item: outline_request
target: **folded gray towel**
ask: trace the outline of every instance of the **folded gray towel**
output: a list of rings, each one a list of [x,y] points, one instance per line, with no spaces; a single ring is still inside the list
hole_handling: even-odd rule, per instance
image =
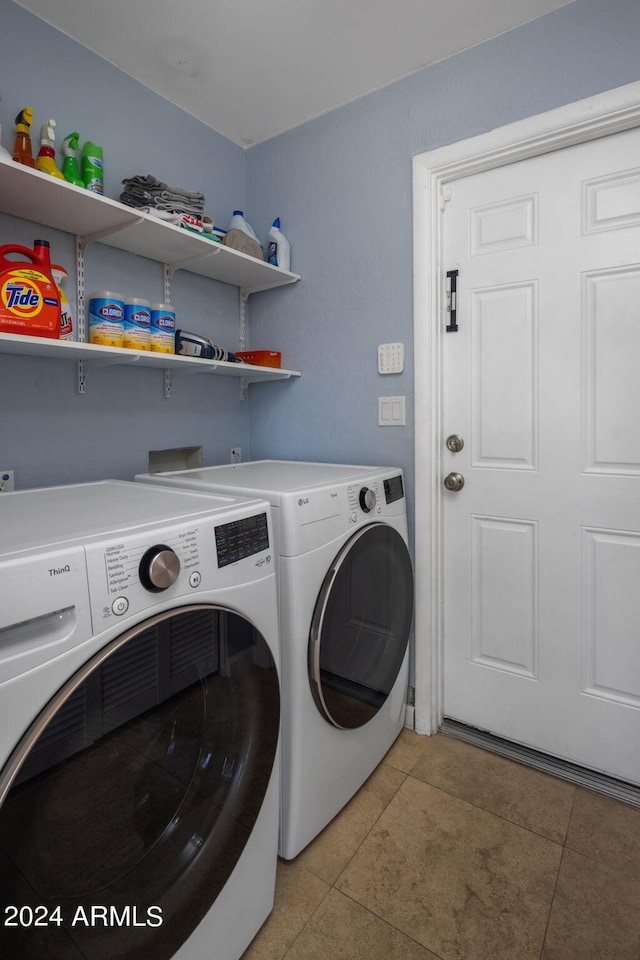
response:
[[[199,203],[189,202],[178,197],[171,199],[164,199],[150,195],[146,197],[138,197],[123,193],[120,198],[121,202],[137,209],[141,209],[149,207],[169,212],[186,213],[201,217],[205,211],[204,203]]]
[[[123,180],[122,182],[125,187],[125,193],[133,195],[138,195],[140,191],[156,195],[164,194],[166,199],[183,199],[187,201],[205,204],[206,200],[204,196],[201,192],[187,190],[179,187],[171,186],[158,180],[151,175],[141,176],[139,175],[134,177]]]

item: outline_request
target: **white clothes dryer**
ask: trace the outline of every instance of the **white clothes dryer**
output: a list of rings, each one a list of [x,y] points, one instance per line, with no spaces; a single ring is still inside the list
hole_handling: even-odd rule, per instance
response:
[[[0,955],[5,960],[116,960],[237,960],[272,909],[277,858],[280,712],[277,594],[270,505],[264,500],[206,496],[116,480],[3,494],[0,500]]]
[[[343,807],[373,771],[403,728],[408,671],[408,645],[413,613],[413,572],[407,545],[407,519],[402,470],[389,468],[268,460],[136,477],[138,481],[265,498],[272,504],[278,557],[283,710],[281,808],[279,854],[288,860],[296,856]]]

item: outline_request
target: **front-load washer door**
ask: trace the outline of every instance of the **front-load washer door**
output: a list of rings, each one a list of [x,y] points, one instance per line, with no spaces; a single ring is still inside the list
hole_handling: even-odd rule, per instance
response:
[[[0,774],[0,890],[3,914],[0,930],[0,956],[5,960],[54,957],[58,960],[170,960],[213,905],[247,845],[273,773],[278,740],[280,703],[277,671],[266,641],[245,618],[212,605],[194,605],[159,614],[108,644],[65,684],[35,721]]]
[[[334,726],[347,729],[360,727],[371,719],[385,703],[401,670],[408,643],[413,614],[413,572],[410,558],[404,539],[393,527],[383,523],[373,523],[362,528],[347,541],[334,560],[325,578],[315,606],[309,640],[309,675],[312,694],[321,713]]]

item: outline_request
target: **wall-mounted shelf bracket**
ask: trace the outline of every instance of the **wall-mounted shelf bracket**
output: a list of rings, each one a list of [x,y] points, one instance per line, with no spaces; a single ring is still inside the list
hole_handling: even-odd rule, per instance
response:
[[[167,368],[165,368],[164,375],[164,395],[165,399],[170,399],[172,395],[173,373]]]
[[[190,267],[194,263],[204,260],[206,260],[220,252],[220,246],[213,241],[211,241],[211,248],[200,253],[168,265],[170,278],[177,270]]]
[[[105,354],[101,354],[89,360],[81,359],[77,360],[77,393],[84,395],[86,392],[86,383],[89,370],[91,366],[98,367],[117,366],[130,365],[139,362],[139,354],[132,352],[128,355],[122,351],[114,351],[113,355]]]
[[[87,234],[81,238],[82,246],[85,251],[91,243],[100,241],[110,236],[130,227],[134,227],[140,224],[144,221],[144,217],[138,217],[134,218],[130,218],[120,224],[112,225],[103,229],[90,234]]]

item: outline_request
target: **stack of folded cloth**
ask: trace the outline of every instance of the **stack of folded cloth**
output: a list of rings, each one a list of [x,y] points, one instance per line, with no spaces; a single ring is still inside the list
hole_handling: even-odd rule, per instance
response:
[[[185,190],[162,182],[150,175],[138,176],[123,180],[124,190],[120,196],[121,202],[148,212],[188,214],[201,218],[203,214],[206,200],[203,194],[199,192]]]

